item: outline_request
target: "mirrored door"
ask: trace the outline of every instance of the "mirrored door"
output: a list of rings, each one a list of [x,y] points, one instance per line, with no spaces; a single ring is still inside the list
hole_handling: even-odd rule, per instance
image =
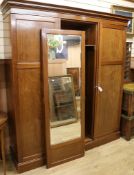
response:
[[[46,142],[47,162],[48,167],[54,166],[63,162],[71,160],[84,155],[84,118],[85,88],[85,74],[84,70],[85,64],[85,33],[81,31],[57,30],[43,29],[41,37],[42,41],[42,73],[43,83],[44,107],[45,129]]]

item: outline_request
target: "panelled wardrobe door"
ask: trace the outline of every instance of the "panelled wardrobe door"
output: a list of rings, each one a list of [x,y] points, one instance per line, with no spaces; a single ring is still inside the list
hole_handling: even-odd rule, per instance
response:
[[[42,100],[41,89],[42,85],[40,77],[40,34],[41,28],[58,28],[59,24],[58,19],[54,18],[44,17],[25,15],[16,15],[12,17],[14,18],[16,23],[16,28],[13,33],[16,34],[16,44],[14,40],[14,46],[16,46],[16,50],[13,54],[15,55],[16,69],[14,69],[14,75],[15,80],[14,84],[16,84],[15,91],[16,94],[15,103],[17,107],[16,114],[16,127],[18,136],[17,137],[17,142],[18,160],[16,160],[18,163],[18,171],[21,172],[25,171],[28,167],[34,168],[43,163],[45,151],[44,150],[44,140],[43,131],[44,131],[42,123]]]
[[[85,32],[81,31],[69,30],[59,30],[43,29],[41,37],[42,39],[42,75],[43,85],[44,103],[45,135],[46,141],[47,163],[47,167],[51,167],[70,160],[80,157],[84,155],[84,127],[85,89]],[[75,88],[77,84],[77,89]],[[76,69],[78,73],[76,73]]]
[[[107,24],[103,24],[101,27],[101,31],[100,35],[101,37],[100,54],[98,83],[96,87],[97,88],[96,101],[97,104],[95,121],[94,130],[94,136],[95,138],[105,136],[111,134],[115,132],[115,133],[119,134],[120,119],[121,105],[122,91],[123,71],[124,57],[124,53],[125,47],[124,49],[125,41],[125,30],[126,29],[121,26],[111,25]]]

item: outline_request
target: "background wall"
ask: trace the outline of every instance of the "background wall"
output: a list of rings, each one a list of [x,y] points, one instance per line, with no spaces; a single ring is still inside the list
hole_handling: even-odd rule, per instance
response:
[[[3,35],[3,25],[2,14],[0,10],[0,59],[4,59],[4,49],[3,44],[4,46]]]

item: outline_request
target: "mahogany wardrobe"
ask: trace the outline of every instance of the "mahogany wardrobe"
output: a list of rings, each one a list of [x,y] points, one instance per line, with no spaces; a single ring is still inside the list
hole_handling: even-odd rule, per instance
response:
[[[29,0],[4,0],[1,6],[4,21],[5,63],[6,73],[7,91],[8,113],[12,155],[17,169],[19,173],[47,164],[48,168],[73,159],[83,156],[85,151],[94,147],[111,141],[120,137],[120,120],[124,63],[126,39],[126,30],[128,19],[117,15],[82,9],[36,2]]]

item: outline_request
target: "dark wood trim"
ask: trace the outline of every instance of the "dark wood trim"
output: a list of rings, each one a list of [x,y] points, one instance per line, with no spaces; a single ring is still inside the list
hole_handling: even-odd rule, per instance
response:
[[[37,9],[49,11],[63,12],[66,13],[82,15],[87,15],[91,17],[101,18],[110,19],[112,18],[112,20],[115,19],[116,21],[116,19],[126,22],[128,21],[128,18],[113,14],[101,12],[97,12],[95,11],[77,8],[65,6],[63,6],[52,4],[37,2],[35,2],[27,0],[6,0],[2,3],[1,8],[3,13],[5,13],[11,8],[16,8],[33,9]]]
[[[94,140],[85,140],[85,150],[89,150],[90,149],[98,146],[109,142],[117,139],[120,137],[120,132],[118,131],[113,133],[112,133],[102,137],[98,138]]]
[[[13,115],[16,116],[17,116],[15,120],[15,126],[16,128],[15,129],[20,131],[19,133],[17,132],[16,131],[16,136],[17,152],[20,153],[16,156],[18,156],[17,159],[19,162],[23,161],[22,156],[23,158],[22,146],[21,148],[22,142],[22,138],[21,140],[20,134],[21,132],[22,133],[21,129],[21,125],[19,111],[18,104],[19,106],[19,99],[17,98],[19,93],[18,90],[19,89],[18,86],[18,78],[17,69],[15,69],[16,67],[16,61],[18,57],[17,40],[17,29],[16,16],[13,14],[11,14],[11,28],[12,26],[11,35],[12,36],[11,39],[12,48],[16,48],[17,49],[13,49],[12,54],[12,58],[13,58],[11,62],[12,72],[12,79],[11,77],[12,85],[12,97],[15,97],[12,99],[13,107]]]
[[[130,2],[134,2],[133,0],[126,0],[124,1]]]
[[[101,46],[102,38],[102,34],[101,36],[102,32],[102,23],[99,23],[98,28],[98,38],[97,43],[98,51],[96,57],[96,67],[95,76],[96,80],[94,88],[95,89],[94,102],[94,116],[95,116],[97,117],[94,117],[93,130],[93,139],[94,137],[95,129],[95,125],[97,118],[98,113],[98,109],[99,103],[98,104],[99,98],[98,92],[95,87],[99,85],[100,83],[101,85],[101,81],[100,77],[101,73],[101,68],[100,70],[101,66],[101,58],[100,60],[101,56],[101,50],[102,44]]]
[[[92,16],[86,15],[85,15],[83,19],[83,15],[76,14],[70,13],[66,13],[60,12],[60,13],[53,11],[44,11],[38,10],[38,9],[33,11],[32,9],[22,9],[12,8],[10,11],[11,14],[16,14],[17,16],[17,14],[21,16],[22,18],[22,15],[28,15],[29,18],[31,14],[34,17],[40,16],[41,17],[49,17],[58,18],[62,20],[70,21],[74,20],[81,23],[81,24],[83,23],[87,23],[94,24],[100,22],[102,22],[102,19],[104,23],[105,21],[105,25],[107,23],[113,24],[113,20],[114,21],[114,25],[112,26],[124,26],[128,27],[127,26],[125,22],[120,20],[119,22],[115,21],[111,18],[112,19],[104,19],[104,21],[102,18],[96,18]],[[7,14],[3,14],[4,18],[6,15]]]
[[[24,63],[17,63],[17,69],[36,69],[34,68],[39,69],[40,67],[40,62],[33,62],[29,63],[31,62],[27,63],[28,62]]]
[[[0,89],[5,89],[6,87],[6,85],[5,80],[4,82],[0,82]]]
[[[23,16],[19,14],[16,14],[15,16],[16,20],[22,20],[35,21],[39,21],[37,22],[41,21],[50,22],[55,22],[55,18],[48,16],[50,17],[44,16],[36,16],[32,15],[32,16],[23,15]],[[58,23],[58,21],[56,22]],[[57,24],[57,25],[58,25],[59,24]]]
[[[40,153],[36,153],[38,154],[34,154],[30,156],[26,156],[23,158],[23,162],[25,162],[35,159],[44,157],[44,154]]]
[[[23,172],[31,170],[42,166],[45,165],[46,160],[45,159],[45,155],[32,155],[35,157],[32,159],[27,160],[29,159],[27,159],[20,163],[18,162],[16,153],[15,152],[12,147],[10,147],[12,159],[14,163],[18,173],[23,173]]]
[[[118,5],[120,6],[116,5],[113,5],[112,8],[112,10],[117,10],[115,9],[120,10],[121,10],[133,12],[134,10],[134,8],[132,7],[126,7],[122,6]],[[129,1],[134,3],[134,1],[133,0],[129,0]]]
[[[5,73],[5,60],[4,59],[0,59],[0,89],[5,89],[6,87]]]
[[[0,65],[4,65],[5,63],[5,59],[0,59]]]
[[[102,66],[107,65],[123,65],[125,63],[122,61],[102,61],[101,64]]]
[[[38,157],[40,158],[37,158],[30,160],[26,162],[16,164],[16,166],[18,173],[23,173],[23,172],[31,170],[42,166],[45,164],[45,159],[41,158],[43,157]]]
[[[121,71],[122,77],[120,89],[120,105],[118,109],[119,115],[121,116],[122,111],[122,106],[123,92],[124,77],[124,70],[125,64],[126,50],[126,45],[125,43],[123,46],[123,59],[124,57],[123,61],[122,72]],[[126,44],[126,36],[127,34],[124,30],[123,35],[124,44],[125,42]],[[121,117],[120,117],[119,121],[118,119],[119,127],[121,124]]]
[[[108,28],[121,30],[127,29],[125,28],[128,26],[124,25],[124,26],[117,24],[119,25],[111,24],[106,23],[108,22],[103,22],[103,28]]]
[[[52,163],[52,167],[55,166],[62,164],[60,163],[65,163],[72,160],[83,157],[84,155],[84,153],[80,154],[79,154],[75,156],[73,156],[69,158],[67,158],[61,161]]]

